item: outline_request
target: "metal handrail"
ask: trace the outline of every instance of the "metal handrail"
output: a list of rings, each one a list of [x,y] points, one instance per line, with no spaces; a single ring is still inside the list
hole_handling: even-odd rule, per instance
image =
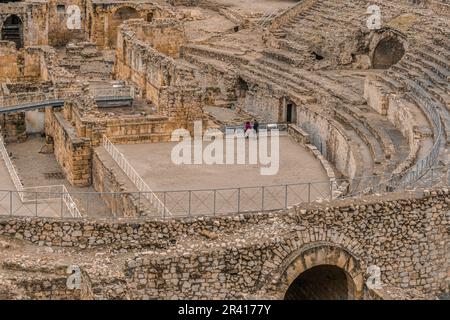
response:
[[[0,133],[0,152],[5,163],[10,176],[17,191],[20,199],[22,203],[33,202],[37,201],[37,194],[48,194],[48,196],[45,200],[50,200],[59,199],[59,197],[51,198],[50,197],[51,194],[60,194],[63,201],[72,217],[82,217],[78,209],[76,204],[65,186],[63,185],[38,186],[34,187],[24,187],[10,158],[4,143],[3,138]],[[31,198],[26,196],[30,194],[34,196]],[[40,191],[43,189],[48,189],[48,191]],[[56,191],[52,191],[52,189],[57,189]]]
[[[51,101],[60,100],[64,100],[76,94],[80,94],[81,90],[61,89],[45,92],[22,93],[5,96],[0,96],[0,108],[5,108],[18,106],[26,104],[35,103],[41,103]],[[132,97],[131,88],[127,87],[122,87],[118,88],[98,88],[90,89],[90,93],[92,94],[94,98],[103,97]]]
[[[172,215],[165,205],[157,196],[142,178],[128,161],[125,157],[109,139],[104,135],[103,138],[103,146],[113,159],[124,172],[136,187],[139,191],[144,192],[145,197],[156,209],[158,213],[162,215],[163,218],[166,215]]]

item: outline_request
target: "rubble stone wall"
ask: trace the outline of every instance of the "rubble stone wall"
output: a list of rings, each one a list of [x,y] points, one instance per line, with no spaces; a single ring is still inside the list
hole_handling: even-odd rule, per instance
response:
[[[354,148],[345,134],[334,125],[332,120],[326,118],[318,113],[312,111],[307,108],[297,107],[297,124],[313,138],[315,145],[329,162],[333,164],[337,171],[351,179],[361,174],[360,172],[357,172],[358,168],[357,163],[360,163],[359,154]]]
[[[23,42],[24,46],[47,45],[48,43],[48,2],[10,2],[12,3],[0,4],[0,31],[2,28],[4,23],[9,16],[14,14],[20,18],[23,30],[22,33]]]
[[[4,41],[0,41],[0,81],[6,81],[8,78],[10,81],[14,81],[18,79],[20,74],[19,67],[17,51],[13,42]]]
[[[45,116],[45,127],[46,135],[52,137],[55,157],[66,175],[66,177],[70,184],[76,186],[90,186],[91,182],[91,172],[92,164],[91,145],[90,140],[77,135],[74,129],[69,122],[65,119],[63,114],[59,112],[54,112],[51,108],[47,108]]]
[[[394,194],[377,196],[297,207],[278,212],[260,213],[219,217],[204,217],[167,221],[151,220],[105,221],[39,218],[0,218],[0,235],[23,239],[39,245],[72,246],[83,248],[110,246],[116,248],[146,248],[150,250],[136,255],[127,262],[126,271],[127,282],[134,298],[276,298],[282,298],[290,283],[302,272],[316,265],[329,264],[340,267],[348,273],[355,288],[356,298],[361,297],[364,290],[364,283],[368,277],[367,266],[374,265],[381,267],[381,283],[407,289],[418,289],[433,295],[448,290],[449,253],[449,215],[450,193],[448,188],[420,194]],[[188,239],[196,239],[195,244]]]

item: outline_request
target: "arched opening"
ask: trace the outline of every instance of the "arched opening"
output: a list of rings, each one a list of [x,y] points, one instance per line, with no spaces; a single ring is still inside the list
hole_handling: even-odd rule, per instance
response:
[[[152,22],[154,18],[154,16],[153,12],[148,12],[150,13],[147,13],[146,17],[146,21],[148,22]]]
[[[17,49],[23,48],[23,26],[22,21],[18,16],[14,15],[11,15],[4,21],[3,26],[1,32],[1,38],[2,40],[11,41],[15,43]]]
[[[291,101],[288,100],[286,104],[285,121],[288,123],[296,123],[297,121],[297,107],[295,103]]]
[[[269,282],[274,284],[273,290],[275,290],[278,299],[361,299],[363,295],[363,289],[364,285],[363,274],[359,260],[349,251],[342,247],[328,242],[319,242],[315,243],[310,243],[292,252],[283,261],[280,269],[274,272]]]
[[[330,265],[319,265],[305,271],[296,278],[289,287],[284,298],[286,300],[345,300],[352,299],[351,293],[354,289],[349,287],[351,284],[344,270],[338,267]]]
[[[108,36],[109,44],[108,42],[109,47],[115,47],[117,42],[117,34],[118,28],[122,22],[131,19],[139,18],[139,14],[137,10],[131,7],[120,7],[114,14],[110,23]]]
[[[238,80],[238,97],[241,98],[245,98],[246,94],[249,89],[248,83],[246,81],[239,77]]]
[[[397,39],[399,38],[390,36],[381,40],[377,45],[374,51],[372,65],[374,69],[387,69],[401,60],[401,59],[405,53],[405,49],[402,42]]]

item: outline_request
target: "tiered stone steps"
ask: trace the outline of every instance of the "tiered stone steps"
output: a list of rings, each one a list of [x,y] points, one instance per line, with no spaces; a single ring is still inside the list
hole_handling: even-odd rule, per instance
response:
[[[288,66],[272,60],[263,59],[259,61],[254,61],[241,68],[241,72],[246,77],[261,82],[278,84],[278,86],[282,87],[298,94],[309,94],[313,93],[323,97],[332,97],[332,99],[340,99],[342,103],[338,103],[339,107],[334,110],[333,116],[345,127],[347,131],[353,130],[358,137],[351,133],[352,139],[358,141],[360,145],[366,145],[372,156],[373,163],[378,167],[373,173],[378,174],[385,172],[388,168],[393,169],[397,163],[401,162],[407,156],[407,151],[403,150],[400,154],[396,152],[404,141],[401,141],[395,146],[390,137],[383,129],[379,130],[378,128],[389,128],[389,132],[397,130],[387,120],[372,112],[370,122],[365,118],[362,111],[353,105],[363,105],[365,102],[358,93],[334,81],[330,78],[326,78],[305,70],[294,71]],[[378,126],[373,126],[371,123],[376,120]],[[361,151],[366,153],[367,149]]]

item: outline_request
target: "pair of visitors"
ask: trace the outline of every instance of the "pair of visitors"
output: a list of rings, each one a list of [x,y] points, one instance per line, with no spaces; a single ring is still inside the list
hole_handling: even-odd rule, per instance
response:
[[[259,131],[259,124],[257,120],[255,119],[253,122],[253,126],[248,120],[245,124],[244,133],[246,139],[248,139],[249,136],[252,131],[257,135]]]

